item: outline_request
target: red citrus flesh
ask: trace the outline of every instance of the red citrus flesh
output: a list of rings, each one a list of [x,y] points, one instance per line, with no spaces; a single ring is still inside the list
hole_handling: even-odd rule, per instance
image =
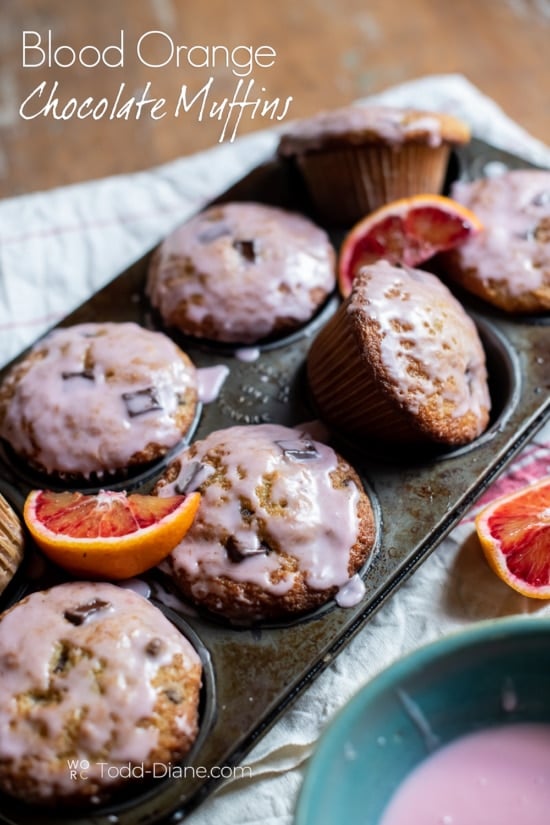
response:
[[[367,216],[356,224],[344,239],[339,256],[339,286],[344,297],[349,294],[353,280],[361,266],[368,265],[382,258],[393,264],[402,264],[413,267],[418,266],[438,253],[455,247],[482,228],[480,222],[468,209],[448,198],[436,195],[418,195],[388,204]]]
[[[38,546],[48,558],[71,573],[96,578],[118,579],[132,577],[160,563],[181,541],[191,526],[200,502],[200,493],[193,493],[162,498],[155,496],[135,494],[128,495],[124,492],[102,491],[95,495],[87,495],[77,492],[56,492],[35,490],[28,495],[24,509],[24,518],[30,532]]]
[[[485,554],[492,568],[512,587],[525,595],[540,598],[550,598],[550,478],[542,481],[496,500],[481,512],[476,519],[476,527]]]
[[[165,498],[136,494],[128,495],[104,490],[97,496],[87,496],[77,492],[65,492],[59,493],[44,491],[36,499],[34,511],[36,518],[43,526],[54,533],[77,538],[121,537],[150,526],[162,520],[179,507],[184,500],[184,496],[174,496]]]

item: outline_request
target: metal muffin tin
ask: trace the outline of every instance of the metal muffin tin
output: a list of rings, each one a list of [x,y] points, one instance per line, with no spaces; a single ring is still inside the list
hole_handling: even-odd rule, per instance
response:
[[[379,446],[334,439],[333,444],[358,470],[373,500],[378,526],[378,543],[364,576],[366,595],[355,608],[340,609],[335,603],[292,622],[238,628],[197,612],[170,593],[170,583],[158,569],[142,577],[151,588],[151,598],[197,645],[205,666],[200,736],[185,764],[190,768],[185,778],[167,777],[150,786],[131,787],[125,796],[107,806],[62,812],[26,806],[7,797],[0,797],[0,821],[14,825],[84,825],[129,825],[180,822],[215,786],[217,779],[209,775],[210,769],[238,764],[257,740],[362,627],[375,612],[436,547],[476,499],[550,415],[550,318],[509,318],[466,295],[458,295],[477,322],[487,353],[494,413],[488,431],[474,443],[458,450],[382,451]],[[202,345],[174,336],[198,366],[229,365],[230,371],[218,399],[202,408],[191,438],[200,438],[212,430],[237,424],[272,422],[295,425],[318,417],[308,393],[304,367],[306,353],[315,333],[338,305],[334,296],[311,323],[296,335],[262,346],[259,358],[249,363],[236,359],[228,348]],[[136,321],[144,326],[159,327],[143,292],[150,252],[65,319],[62,325],[93,321]],[[276,160],[257,168],[217,200],[253,200],[308,211],[307,199],[291,166]],[[529,163],[475,140],[451,159],[449,179],[479,177],[502,166],[510,168],[530,167]],[[28,545],[26,561],[0,600],[2,610],[29,592],[64,579]],[[5,448],[0,454],[0,490],[19,512],[28,489],[52,485],[13,459]],[[110,485],[147,491],[166,465],[164,460],[138,477]],[[336,245],[342,236],[332,236]]]

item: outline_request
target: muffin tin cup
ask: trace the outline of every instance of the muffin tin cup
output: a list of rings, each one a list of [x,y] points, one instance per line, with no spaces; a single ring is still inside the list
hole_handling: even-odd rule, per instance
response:
[[[334,312],[338,304],[337,296],[332,292],[317,310],[311,319],[297,328],[276,336],[265,338],[253,343],[229,343],[218,341],[205,337],[196,337],[185,334],[176,328],[166,328],[163,324],[159,313],[151,307],[144,320],[144,325],[153,330],[168,333],[177,344],[186,352],[192,349],[198,349],[222,359],[236,359],[246,363],[254,362],[260,357],[261,353],[292,345],[304,337],[311,337],[319,331]],[[191,430],[191,436],[196,426],[196,421]]]
[[[62,810],[60,803],[50,808],[37,805],[27,805],[0,792],[0,820],[4,821],[2,813],[9,810],[11,816],[22,825],[50,825],[61,822],[71,825],[80,825],[92,821],[106,825],[115,825],[126,822],[133,822],[136,805],[156,812],[153,818],[140,820],[144,822],[156,822],[169,812],[163,802],[162,812],[157,809],[157,798],[170,779],[170,774],[188,773],[193,774],[200,763],[201,750],[215,722],[217,705],[215,673],[210,653],[196,632],[180,614],[152,596],[151,601],[182,634],[190,641],[200,658],[202,666],[202,679],[199,709],[199,732],[188,754],[184,758],[165,765],[156,762],[153,768],[156,778],[135,779],[115,792],[110,800],[94,805],[89,803],[69,806]],[[26,588],[13,603],[30,594],[35,588]],[[182,798],[173,805],[174,811],[181,808]],[[48,586],[61,583],[49,581]]]
[[[495,412],[487,433],[466,449],[439,454],[413,452],[404,447],[395,452],[366,450],[363,440],[339,437],[331,440],[364,481],[374,501],[379,539],[369,565],[361,571],[366,590],[357,606],[342,609],[334,603],[295,622],[237,627],[201,614],[182,599],[162,591],[160,574],[153,570],[142,579],[151,586],[154,602],[164,606],[178,624],[189,629],[212,669],[206,677],[200,740],[185,764],[195,772],[182,778],[167,778],[142,794],[139,787],[130,801],[76,812],[48,811],[1,799],[0,820],[11,825],[86,825],[148,825],[178,822],[225,777],[221,772],[242,761],[244,769],[249,749],[433,550],[478,497],[550,415],[550,325],[503,317],[463,298],[468,312],[474,307],[487,354]],[[303,335],[260,349],[256,360],[242,361],[225,352],[190,341],[186,349],[199,368],[224,364],[230,370],[217,399],[204,407],[192,438],[202,438],[213,430],[234,425],[267,422],[297,427],[318,417],[310,395],[305,366],[311,343],[335,308],[335,301],[317,326],[305,327]],[[64,325],[91,320],[133,320],[146,326],[151,321],[151,309],[143,293],[150,253],[137,262],[66,319]],[[289,165],[277,160],[257,168],[219,199],[259,200],[288,208],[303,208],[304,201]],[[42,559],[29,542],[25,563],[0,601],[2,610],[32,590],[56,584],[63,575]],[[19,513],[33,479],[0,454],[0,490]],[[475,144],[458,154],[460,174],[467,175],[476,150],[500,163],[502,154],[488,146]],[[164,468],[159,465],[138,488],[146,492]],[[502,162],[512,165],[515,159],[506,154]]]
[[[369,380],[349,325],[337,313],[325,327],[308,354],[309,387],[311,403],[316,412],[321,407],[325,412],[329,424],[333,415],[339,426],[335,431],[337,442],[347,444],[347,450],[356,450],[367,462],[370,457],[396,463],[403,463],[403,449],[406,449],[409,463],[443,460],[462,455],[490,441],[504,426],[520,400],[522,388],[521,365],[517,354],[507,339],[492,322],[472,312],[486,356],[491,402],[490,422],[484,432],[468,443],[457,447],[441,445],[431,442],[418,443],[418,435],[411,429],[405,416],[382,396],[374,380]],[[328,353],[341,351],[341,361],[335,354],[333,370],[326,370]],[[349,398],[342,393],[345,374],[349,375]],[[405,444],[408,438],[414,439],[411,444]]]
[[[87,494],[93,494],[105,489],[116,491],[137,491],[157,479],[159,474],[180,450],[191,441],[199,422],[203,407],[202,403],[198,403],[193,420],[187,432],[180,442],[166,451],[166,453],[154,461],[110,473],[99,474],[93,473],[86,477],[79,477],[75,475],[47,474],[30,465],[17,456],[6,442],[0,442],[0,457],[2,461],[2,470],[9,471],[12,478],[16,478],[30,489],[46,489],[60,491],[69,489],[78,490]]]

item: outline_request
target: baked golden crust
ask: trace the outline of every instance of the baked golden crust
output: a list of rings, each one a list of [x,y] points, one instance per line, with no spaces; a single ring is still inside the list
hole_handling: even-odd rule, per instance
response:
[[[473,267],[464,267],[459,254],[454,250],[445,254],[444,265],[444,274],[461,287],[467,291],[507,313],[521,315],[546,313],[550,312],[550,268],[546,270],[545,282],[529,291],[518,294],[511,292],[506,282],[496,278],[480,279],[478,270]]]
[[[337,312],[317,337],[308,354],[308,379],[323,420],[335,429],[357,436],[382,438],[389,443],[411,443],[434,442],[449,446],[457,446],[468,443],[481,434],[488,424],[490,408],[484,354],[474,325],[450,293],[434,276],[414,270],[409,273],[380,262],[358,274],[351,297]]]
[[[0,664],[4,683],[0,692],[0,715],[5,733],[0,744],[0,788],[15,797],[48,806],[103,801],[134,778],[146,781],[155,775],[155,766],[175,763],[188,752],[197,735],[202,666],[199,658],[188,642],[153,605],[130,591],[104,584],[72,583],[28,596],[0,616]],[[17,643],[12,639],[14,632],[24,635]],[[39,627],[41,620],[48,628]]]
[[[24,541],[21,523],[16,515],[3,496],[0,493],[0,594],[4,590],[11,580],[23,558],[24,546]]]
[[[457,181],[452,190],[452,196],[475,213],[483,225],[482,230],[457,248],[441,256],[442,270],[444,274],[468,291],[510,314],[543,313],[550,311],[550,172],[542,169],[511,170],[495,178],[478,179],[472,182]]]
[[[238,461],[235,450],[231,457],[219,430],[219,443],[205,453],[198,441],[185,450],[184,458],[175,459],[153,491],[162,495],[164,487],[170,493],[185,468],[197,460],[206,464],[211,472],[196,488],[203,493],[200,511],[190,533],[168,560],[176,584],[192,602],[238,623],[250,623],[258,620],[291,618],[319,607],[335,596],[344,582],[336,586],[330,577],[322,585],[315,581],[310,556],[307,562],[303,555],[304,542],[321,545],[333,531],[333,513],[324,511],[322,502],[305,511],[297,533],[290,526],[300,520],[300,504],[294,500],[299,496],[294,476],[287,474],[295,469],[280,461],[273,465],[267,460],[264,469],[256,475],[248,472],[246,449],[238,470],[244,486],[235,485],[227,463]],[[334,547],[334,538],[327,547],[324,564],[327,570],[334,564],[333,553],[345,560],[344,576],[346,581],[354,576],[368,560],[375,542],[376,526],[372,506],[358,475],[348,462],[331,452],[335,459],[327,482],[333,490],[343,494],[339,502],[347,501],[338,518],[347,519],[347,506],[354,508],[351,545]],[[246,568],[246,556],[239,558],[238,547],[242,544],[256,547],[257,558],[267,555],[269,563],[261,575]],[[309,501],[316,482],[306,480],[307,474],[324,473],[324,469],[313,468],[315,461],[304,461],[299,484],[303,494]],[[280,427],[274,437],[287,437],[299,438],[299,433]],[[272,445],[274,453],[279,449],[275,441]],[[238,517],[228,517],[229,510]]]

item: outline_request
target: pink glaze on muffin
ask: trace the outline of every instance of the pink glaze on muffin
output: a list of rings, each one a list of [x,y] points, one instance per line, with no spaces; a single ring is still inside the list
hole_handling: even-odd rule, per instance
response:
[[[445,256],[446,271],[452,279],[476,295],[510,313],[535,312],[550,312],[550,170],[514,170],[497,177],[457,183],[452,187],[452,197],[475,212],[484,225],[482,231]]]
[[[190,749],[198,731],[198,708],[202,669],[200,658],[188,640],[165,617],[159,609],[134,592],[105,583],[72,582],[34,593],[0,615],[0,789],[21,799],[50,805],[108,797],[128,776],[121,767],[134,766],[151,774],[154,763],[178,760]]]
[[[0,388],[0,434],[10,445],[16,454],[47,473],[86,476],[109,473],[156,459],[178,444],[193,423],[197,405],[196,370],[188,357],[165,334],[148,330],[133,323],[89,323],[55,330],[35,345],[28,355],[14,365]]]
[[[393,107],[362,105],[359,104],[321,112],[311,117],[296,122],[282,135],[278,151],[283,156],[299,154],[341,144],[347,145],[384,142],[396,146],[411,141],[420,141],[434,148],[446,142],[455,143],[466,143],[470,137],[469,129],[463,122],[449,115],[440,113]]]
[[[161,244],[152,260],[147,289],[152,305],[158,309],[165,324],[176,328],[186,334],[223,342],[249,344],[299,328],[312,317],[335,286],[335,254],[326,233],[304,216],[277,208],[254,203],[229,203],[214,206],[197,215],[177,229]]]
[[[485,354],[474,323],[443,283],[432,274],[407,267],[398,267],[382,260],[360,269],[354,281],[351,294],[317,336],[310,349],[307,362],[309,383],[324,422],[351,437],[381,438],[390,444],[434,442],[450,446],[468,443],[481,434],[488,424],[490,407]]]
[[[178,490],[198,489],[202,493],[201,504],[193,526],[168,560],[176,583],[193,601],[234,620],[243,622],[293,615],[309,610],[340,594],[349,605],[361,598],[365,587],[354,577],[371,553],[375,536],[374,518],[370,503],[356,472],[328,446],[312,439],[306,432],[272,424],[233,427],[211,433],[204,440],[195,442],[179,456],[156,488],[159,495],[169,495]],[[357,586],[352,599],[350,580]]]

